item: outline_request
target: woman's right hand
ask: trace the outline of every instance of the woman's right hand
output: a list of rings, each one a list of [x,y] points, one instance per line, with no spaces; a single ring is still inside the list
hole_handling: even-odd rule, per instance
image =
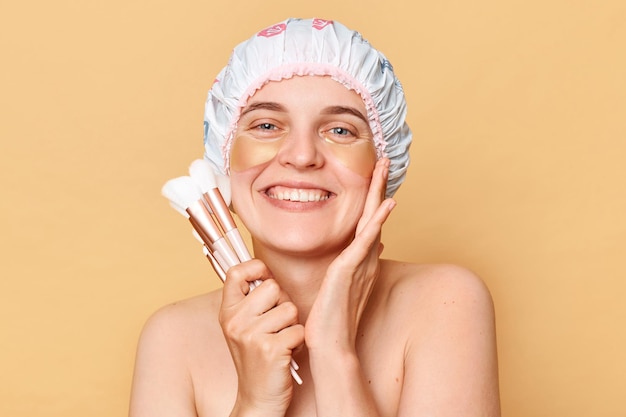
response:
[[[265,264],[257,258],[232,267],[228,270],[223,291],[222,303],[219,315],[219,321],[236,368],[238,376],[238,388],[237,399],[232,415],[244,415],[283,416],[291,401],[293,390],[293,382],[290,372],[290,364],[293,350],[304,343],[304,327],[298,323],[298,311],[285,292],[280,288]],[[259,279],[264,281],[251,293],[249,283]]]

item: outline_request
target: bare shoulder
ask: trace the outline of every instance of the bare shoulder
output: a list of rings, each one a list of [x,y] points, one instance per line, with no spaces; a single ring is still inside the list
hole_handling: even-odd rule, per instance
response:
[[[166,369],[164,365],[171,364],[172,368],[185,373],[187,378],[193,373],[193,369],[190,365],[193,359],[204,354],[204,351],[208,345],[222,342],[223,338],[218,319],[218,314],[221,301],[221,289],[216,291],[200,295],[163,306],[151,315],[146,322],[143,328],[139,339],[137,357],[137,367],[141,364],[143,359],[160,362],[160,369]],[[168,358],[164,362],[163,358]]]
[[[132,387],[130,413],[131,417],[176,415],[181,416],[195,416],[194,374],[193,376],[194,359],[204,347],[198,341],[204,342],[208,339],[219,339],[219,325],[216,318],[222,293],[217,291],[167,305],[153,313],[146,322],[139,338]]]
[[[200,295],[190,298],[171,303],[160,308],[149,317],[142,332],[142,337],[157,337],[165,334],[182,336],[188,332],[195,332],[198,327],[204,327],[210,322],[212,317],[216,317],[221,301],[221,289],[213,292]]]
[[[385,260],[382,264],[381,271],[381,277],[384,281],[388,297],[404,309],[408,308],[416,312],[427,310],[431,314],[439,310],[444,311],[453,308],[467,312],[479,310],[486,314],[492,315],[493,303],[489,290],[481,278],[471,271],[459,266],[448,264],[417,264]]]

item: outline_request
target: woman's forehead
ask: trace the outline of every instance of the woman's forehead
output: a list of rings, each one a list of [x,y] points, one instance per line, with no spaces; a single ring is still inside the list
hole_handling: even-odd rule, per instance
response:
[[[289,106],[310,106],[314,105],[325,109],[328,114],[339,113],[351,113],[367,122],[367,112],[364,101],[359,94],[340,83],[327,76],[294,76],[294,77],[277,81],[270,81],[258,90],[249,99],[242,111],[241,116],[253,110],[262,109],[280,111],[286,111]]]
[[[291,78],[275,81],[269,81],[258,90],[248,100],[244,109],[253,106],[257,106],[262,102],[279,104],[293,102],[300,102],[305,99],[318,101],[324,103],[330,106],[343,104],[358,108],[359,113],[367,115],[366,107],[361,96],[351,89],[327,76],[315,76],[295,76]]]

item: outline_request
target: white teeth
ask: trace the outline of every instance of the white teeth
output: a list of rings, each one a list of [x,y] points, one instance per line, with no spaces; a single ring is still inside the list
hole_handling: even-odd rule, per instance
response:
[[[281,200],[297,202],[315,202],[327,200],[329,197],[327,193],[320,191],[308,190],[292,190],[290,191],[276,190],[267,194],[271,198]]]

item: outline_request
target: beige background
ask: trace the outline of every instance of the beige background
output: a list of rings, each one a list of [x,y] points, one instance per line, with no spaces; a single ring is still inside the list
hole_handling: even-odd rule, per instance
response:
[[[623,0],[585,1],[420,1],[319,0],[303,6],[294,1],[27,0],[0,5],[0,168],[0,237],[0,416],[125,416],[136,340],[146,316],[165,303],[213,289],[219,285],[184,221],[159,194],[165,180],[185,173],[188,163],[201,155],[202,113],[206,91],[234,45],[266,25],[292,15],[332,18],[358,29],[390,58],[407,91],[415,140],[409,177],[397,196],[398,206],[385,229],[386,256],[420,262],[454,262],[480,273],[493,292],[497,311],[503,412],[507,416],[626,416],[626,261],[626,187],[626,4]]]

